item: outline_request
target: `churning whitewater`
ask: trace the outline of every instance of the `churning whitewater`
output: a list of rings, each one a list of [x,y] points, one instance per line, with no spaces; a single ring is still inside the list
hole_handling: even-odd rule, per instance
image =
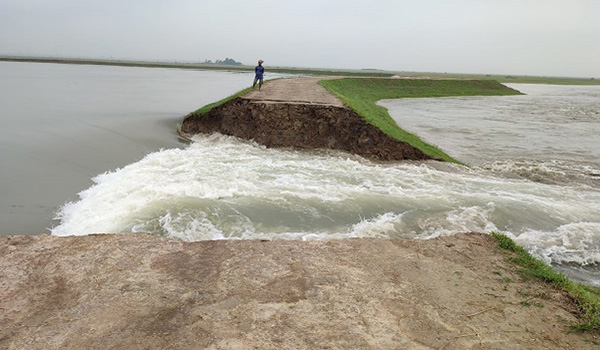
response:
[[[269,149],[254,143],[220,135],[198,136],[186,149],[169,149],[150,154],[138,162],[94,178],[95,185],[79,194],[80,201],[65,204],[56,215],[61,224],[51,229],[54,235],[81,235],[93,233],[145,232],[192,241],[216,239],[325,239],[355,237],[392,237],[425,238],[471,231],[484,232],[498,231],[510,235],[538,256],[554,263],[574,262],[579,264],[600,263],[600,191],[588,186],[544,183],[506,174],[513,165],[521,174],[524,168],[516,163],[485,165],[475,169],[437,162],[415,163],[378,163],[342,152],[328,151],[311,152],[281,149]],[[493,170],[498,167],[502,168],[502,175]]]

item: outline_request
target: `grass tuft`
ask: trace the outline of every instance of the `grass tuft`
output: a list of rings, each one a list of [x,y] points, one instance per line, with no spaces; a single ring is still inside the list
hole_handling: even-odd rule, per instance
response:
[[[514,257],[510,259],[521,268],[517,271],[525,278],[536,279],[550,284],[554,287],[566,293],[574,302],[578,309],[581,322],[573,326],[574,330],[585,331],[596,331],[600,330],[600,289],[583,285],[571,281],[564,275],[553,270],[543,262],[535,258],[511,239],[505,235],[493,232],[492,236],[498,241],[499,247],[514,253]]]
[[[252,90],[252,89],[253,88],[249,87],[223,99],[213,103],[204,106],[193,112],[192,114],[196,114],[201,115],[207,113],[214,108],[219,106],[223,104],[240,96],[242,96],[246,94]]]
[[[376,104],[378,100],[387,99],[433,97],[468,96],[516,95],[521,93],[492,80],[441,80],[419,79],[391,79],[369,78],[342,78],[344,79],[323,80],[319,83],[342,100],[345,105],[355,111],[369,123],[377,127],[390,136],[400,141],[408,143],[433,158],[456,163],[462,164],[438,148],[425,142],[416,135],[400,128],[388,113],[387,109]]]

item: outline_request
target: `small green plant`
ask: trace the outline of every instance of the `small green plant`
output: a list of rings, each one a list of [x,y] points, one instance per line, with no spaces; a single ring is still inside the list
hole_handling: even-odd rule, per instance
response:
[[[522,296],[527,298],[531,296],[531,293],[527,291],[520,291],[522,290],[518,291],[518,293]]]
[[[507,284],[511,283],[514,281],[510,278],[506,277],[502,279],[502,283]]]
[[[587,338],[585,338],[584,341],[585,343],[590,344],[596,345],[600,345],[600,342],[593,340],[591,340]]]
[[[543,262],[535,258],[524,249],[516,244],[513,240],[506,236],[499,233],[493,232],[492,235],[498,242],[499,247],[515,254],[508,259],[520,267],[518,271],[524,278],[543,281],[564,292],[573,300],[578,309],[581,323],[572,326],[576,330],[583,331],[600,330],[600,289],[594,288],[570,281],[567,277],[562,274],[556,272],[550,267]]]
[[[502,276],[502,272],[500,271],[496,271],[498,270],[492,272],[497,275]]]
[[[540,308],[545,306],[541,303],[540,302],[534,301],[528,299],[528,300],[521,301],[520,304],[523,306],[528,307],[532,306]]]
[[[219,106],[237,97],[242,96],[248,93],[253,88],[249,87],[221,100],[218,101],[204,106],[197,110],[192,113],[195,114],[203,114],[207,113],[214,108]]]

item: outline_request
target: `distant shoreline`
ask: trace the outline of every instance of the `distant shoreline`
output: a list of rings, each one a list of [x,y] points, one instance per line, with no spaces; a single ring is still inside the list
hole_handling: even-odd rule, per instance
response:
[[[269,72],[276,73],[306,75],[327,76],[390,77],[395,74],[405,78],[421,78],[425,77],[449,79],[490,80],[495,80],[501,83],[519,83],[565,85],[600,85],[600,79],[588,78],[554,77],[521,76],[515,75],[475,74],[416,72],[386,71],[367,69],[331,69],[267,66]],[[134,67],[190,69],[242,72],[252,72],[255,67],[246,65],[223,65],[199,63],[166,62],[148,61],[120,60],[90,59],[13,56],[0,55],[0,62],[19,62],[42,63],[69,64],[115,66]]]
[[[47,63],[68,64],[91,65],[121,66],[128,67],[165,68],[230,71],[243,72],[254,72],[254,66],[240,65],[226,65],[199,63],[165,62],[143,61],[117,60],[87,59],[62,58],[32,57],[20,57],[0,56],[0,61],[13,62]],[[277,73],[298,74],[331,75],[339,75],[371,76],[389,77],[393,72],[354,71],[300,68],[276,67],[270,66],[268,68],[269,72]]]

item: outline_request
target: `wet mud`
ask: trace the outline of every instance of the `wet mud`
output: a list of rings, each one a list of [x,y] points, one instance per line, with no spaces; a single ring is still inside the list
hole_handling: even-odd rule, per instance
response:
[[[188,136],[201,133],[220,133],[254,141],[268,147],[290,147],[304,149],[332,149],[345,151],[371,159],[387,161],[398,160],[424,160],[432,158],[407,143],[396,140],[383,132],[378,128],[369,124],[355,112],[345,107],[303,103],[286,102],[255,101],[243,98],[236,98],[201,115],[192,113],[186,117],[181,126],[181,135]]]

